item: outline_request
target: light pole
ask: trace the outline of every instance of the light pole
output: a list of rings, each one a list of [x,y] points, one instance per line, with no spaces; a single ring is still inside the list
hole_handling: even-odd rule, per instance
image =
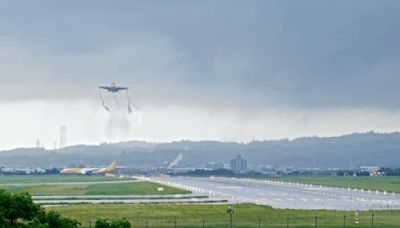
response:
[[[372,212],[371,218],[372,216],[371,220],[372,218],[371,225],[372,223],[372,228],[374,228],[374,214]]]
[[[343,228],[347,227],[346,226],[346,215],[343,215]]]
[[[229,215],[229,228],[233,228],[233,219],[234,209],[230,207],[228,207],[227,212]]]

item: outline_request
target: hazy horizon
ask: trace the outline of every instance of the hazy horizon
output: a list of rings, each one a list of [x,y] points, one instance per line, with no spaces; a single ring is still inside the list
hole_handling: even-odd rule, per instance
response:
[[[399,134],[400,131],[386,132],[378,132],[371,130],[372,131],[360,132],[354,132],[347,134],[336,135],[326,136],[320,136],[316,135],[296,137],[292,138],[287,138],[265,139],[259,139],[255,138],[247,141],[240,141],[218,140],[219,139],[214,140],[206,139],[197,140],[185,139],[179,139],[167,141],[148,141],[144,139],[143,140],[137,139],[130,139],[118,141],[119,140],[113,141],[109,141],[90,143],[71,144],[64,147],[65,148],[69,147],[82,146],[97,146],[105,144],[121,144],[133,142],[153,144],[163,144],[185,142],[209,142],[226,143],[249,144],[255,142],[266,142],[283,141],[287,141],[291,142],[304,139],[311,138],[327,139],[332,138],[337,138],[349,136],[354,135],[373,134],[382,135]],[[8,151],[16,149],[28,149],[37,148],[36,144],[31,146],[10,148],[0,150],[0,152]],[[53,150],[54,148],[44,146],[42,147],[38,147],[48,150]],[[61,148],[55,148],[58,149],[63,149]]]

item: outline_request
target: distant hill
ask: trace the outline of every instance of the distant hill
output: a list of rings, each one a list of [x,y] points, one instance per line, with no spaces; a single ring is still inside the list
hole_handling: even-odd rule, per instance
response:
[[[80,145],[68,147],[55,151],[47,150],[40,148],[21,148],[0,152],[0,166],[13,166],[20,167],[30,166],[51,167],[59,167],[83,164],[88,165],[107,165],[113,160],[117,160],[119,165],[137,167],[143,167],[166,166],[176,158],[179,153],[183,154],[182,164],[194,166],[203,166],[209,162],[227,162],[239,153],[253,165],[281,165],[297,167],[336,168],[351,168],[363,165],[394,167],[400,167],[400,132],[383,134],[368,132],[335,137],[307,137],[290,140],[257,141],[245,144],[230,142],[202,141],[183,141],[167,143],[148,143],[140,141],[125,142],[110,144],[103,144],[94,146]]]

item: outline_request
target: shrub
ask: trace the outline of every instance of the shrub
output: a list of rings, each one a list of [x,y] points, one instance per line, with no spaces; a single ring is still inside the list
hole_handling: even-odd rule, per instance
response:
[[[121,219],[118,219],[114,220],[110,223],[103,219],[101,219],[97,220],[95,224],[95,228],[131,228],[131,225],[129,221],[125,218]]]
[[[113,228],[130,228],[131,226],[130,222],[125,218],[122,219],[116,220],[114,220],[112,221],[111,226]]]
[[[97,220],[95,224],[95,228],[111,228],[111,226],[107,221],[103,219],[98,219],[100,220]]]

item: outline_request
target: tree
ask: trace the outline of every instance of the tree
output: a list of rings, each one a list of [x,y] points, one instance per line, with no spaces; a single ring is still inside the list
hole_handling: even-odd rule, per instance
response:
[[[0,211],[5,217],[5,214],[9,207],[11,203],[12,196],[11,193],[8,192],[3,189],[0,189]]]
[[[6,219],[12,224],[10,225],[15,225],[17,220],[20,218],[29,221],[33,219],[37,215],[40,210],[40,206],[33,203],[31,196],[27,193],[12,194],[4,190],[0,190],[0,212],[3,216]]]
[[[7,219],[5,218],[3,213],[1,211],[0,216],[0,228],[6,228],[10,227],[10,225]]]
[[[33,218],[37,216],[40,210],[40,206],[34,203],[33,202],[31,197],[28,193],[24,192],[26,193],[19,193],[12,195],[11,202],[11,203],[6,214],[6,218],[10,219],[11,224],[15,224],[17,219],[19,218],[23,219],[27,221],[31,221]]]
[[[27,193],[22,193],[12,194],[4,190],[0,190],[0,228],[16,227],[18,226],[17,222],[19,218],[26,221],[33,227],[60,228],[76,228],[80,224],[77,220],[65,218],[63,218],[56,212],[51,211],[47,213],[38,205],[33,202],[31,196]]]
[[[76,228],[81,224],[76,220],[74,219],[62,218],[59,213],[53,211],[49,211],[45,216],[45,224],[47,224],[49,228]]]

